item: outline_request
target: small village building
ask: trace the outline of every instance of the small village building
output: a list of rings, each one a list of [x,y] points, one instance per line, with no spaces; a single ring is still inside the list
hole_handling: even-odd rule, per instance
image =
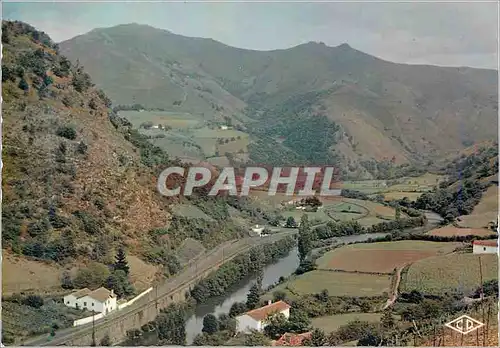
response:
[[[268,305],[247,312],[241,315],[236,317],[237,323],[237,332],[250,332],[251,330],[255,330],[262,331],[267,324],[266,323],[267,318],[271,315],[277,314],[281,313],[288,319],[290,315],[290,305],[283,301],[279,301],[272,303],[269,301]]]
[[[76,291],[68,295],[64,296],[64,303],[66,306],[78,309],[85,309],[96,312],[106,314],[116,309],[117,307],[117,298],[113,291],[102,287],[92,291],[86,288]]]
[[[498,241],[496,240],[477,240],[473,241],[473,254],[498,254]]]
[[[260,236],[262,235],[264,228],[263,226],[259,226],[258,224],[256,225],[252,228],[252,231]]]
[[[274,346],[302,346],[302,342],[306,339],[310,339],[312,335],[312,332],[307,332],[299,334],[291,333],[286,333],[282,335],[279,339],[272,342],[273,347]]]

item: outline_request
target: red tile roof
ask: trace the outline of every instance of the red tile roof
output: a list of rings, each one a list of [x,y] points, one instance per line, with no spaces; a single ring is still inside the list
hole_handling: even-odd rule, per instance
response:
[[[304,339],[308,339],[312,337],[312,332],[307,332],[301,334],[287,333],[283,334],[278,340],[274,342],[273,346],[301,346]]]
[[[275,313],[278,312],[278,313],[290,308],[290,304],[289,306],[286,302],[280,300],[280,301],[275,302],[260,308],[255,309],[245,313],[245,315],[247,315],[258,321],[261,321],[267,318],[269,314]]]
[[[490,246],[494,246],[495,248],[498,244],[498,241],[496,240],[474,240],[473,243],[475,245]]]

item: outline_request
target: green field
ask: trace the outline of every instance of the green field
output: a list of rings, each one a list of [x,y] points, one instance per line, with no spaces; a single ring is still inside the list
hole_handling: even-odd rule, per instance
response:
[[[173,213],[179,216],[190,218],[198,218],[203,219],[209,221],[216,221],[195,206],[186,204],[181,204],[179,205],[175,205],[172,209]]]
[[[399,199],[407,197],[411,200],[415,200],[423,193],[431,190],[441,181],[445,179],[444,176],[428,173],[427,173],[418,177],[405,177],[393,180],[374,180],[352,181],[346,181],[342,183],[342,188],[359,191],[372,196],[379,194],[384,195],[386,199]]]
[[[335,331],[344,325],[356,320],[362,321],[375,322],[379,322],[382,315],[379,313],[347,313],[345,314],[341,314],[321,317],[313,318],[312,321],[312,325],[314,328],[318,328],[328,333]]]
[[[416,262],[410,267],[408,273],[402,278],[402,291],[410,291],[414,289],[427,293],[436,294],[442,294],[446,291],[459,290],[467,293],[479,287],[480,281],[479,255],[470,253],[454,253],[454,254],[432,257]],[[498,256],[491,254],[480,255],[481,258],[483,281],[494,279],[498,279]]]
[[[388,291],[390,286],[390,276],[383,276],[366,274],[348,273],[324,271],[315,270],[295,277],[273,289],[271,293],[278,290],[285,291],[290,298],[294,298],[294,293],[299,294],[306,294],[317,293],[326,288],[331,296],[379,296]]]
[[[150,121],[154,123],[155,125],[160,124],[169,126],[175,129],[178,128],[184,128],[195,127],[203,124],[203,120],[199,116],[195,116],[189,113],[160,111],[136,111],[129,110],[125,111],[119,111],[119,115],[125,118],[131,122],[134,128],[138,128],[140,124]]]

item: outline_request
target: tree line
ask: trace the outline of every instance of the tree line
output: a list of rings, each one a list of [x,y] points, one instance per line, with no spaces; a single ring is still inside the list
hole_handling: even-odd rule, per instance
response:
[[[202,302],[211,297],[224,294],[228,288],[248,275],[261,271],[264,266],[273,262],[287,255],[291,249],[295,246],[295,240],[290,236],[279,241],[252,248],[249,252],[238,256],[234,259],[224,264],[217,270],[213,272],[206,278],[202,280],[195,286],[191,292],[191,296],[198,302]]]

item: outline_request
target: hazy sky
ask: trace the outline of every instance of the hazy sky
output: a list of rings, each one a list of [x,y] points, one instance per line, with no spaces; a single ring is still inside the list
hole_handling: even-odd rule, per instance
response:
[[[309,41],[322,41],[331,47],[346,42],[355,48],[388,60],[404,63],[410,63],[498,68],[498,6],[497,2],[453,3],[334,3],[251,2],[228,3],[203,1],[193,2],[188,1],[175,3],[148,3],[144,1],[133,3],[61,3],[3,3],[3,18],[22,20],[46,32],[57,42],[85,33],[96,27],[105,27],[134,22],[165,29],[181,35],[212,38],[235,47],[265,50],[290,47]]]

